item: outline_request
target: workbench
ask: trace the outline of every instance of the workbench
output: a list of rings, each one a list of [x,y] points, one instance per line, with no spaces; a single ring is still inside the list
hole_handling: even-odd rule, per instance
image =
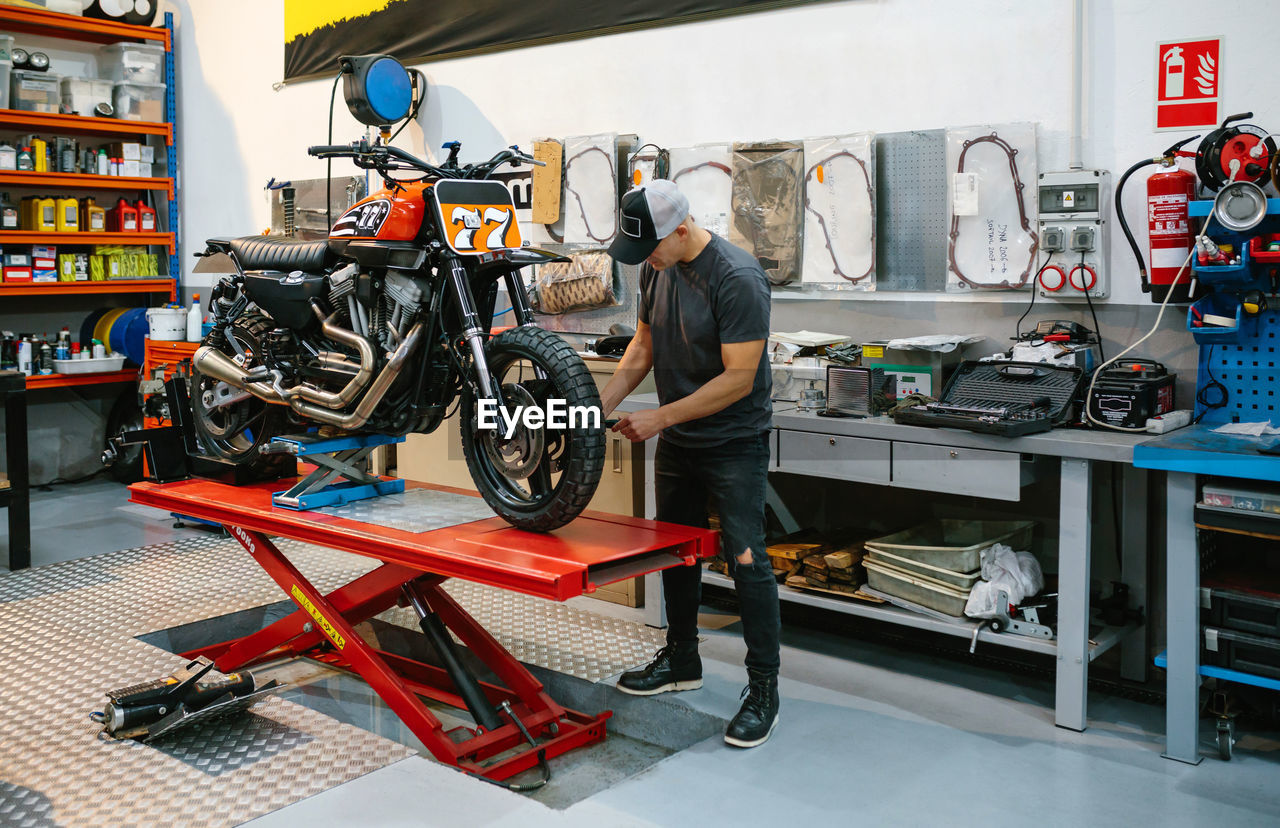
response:
[[[291,486],[293,479],[236,487],[200,478],[162,484],[144,482],[130,486],[131,501],[223,525],[300,609],[250,636],[185,653],[185,657],[208,656],[223,673],[284,657],[303,656],[358,673],[439,760],[498,782],[548,759],[604,738],[608,711],[592,716],[565,709],[548,696],[541,683],[441,588],[446,579],[457,578],[562,602],[608,583],[698,561],[716,554],[718,537],[713,531],[600,513],[587,513],[553,533],[539,534],[514,529],[491,513],[475,494],[411,483],[405,497],[412,493],[436,516],[433,527],[418,532],[374,523],[378,501],[361,501],[371,518],[361,521],[330,510],[298,511],[271,506],[272,493]],[[328,594],[321,594],[270,541],[270,534],[377,559],[383,565]],[[358,624],[399,604],[414,607],[444,669],[376,649],[355,631]],[[477,726],[447,730],[423,703],[422,697],[470,711]],[[481,682],[472,675],[449,633],[455,635],[505,686]]]
[[[1045,475],[1058,474],[1060,479],[1058,552],[1059,614],[1056,641],[982,629],[976,632],[976,641],[1050,655],[1056,659],[1055,724],[1081,732],[1087,725],[1088,664],[1114,646],[1121,645],[1121,675],[1136,681],[1145,681],[1148,667],[1145,623],[1106,628],[1090,636],[1091,486],[1096,463],[1117,463],[1122,465],[1121,579],[1130,586],[1131,605],[1144,608],[1147,603],[1147,473],[1132,467],[1133,449],[1148,436],[1080,429],[1062,429],[1014,439],[953,429],[900,425],[887,416],[864,418],[825,418],[786,403],[774,403],[771,471],[914,490],[959,494],[1016,502],[1024,486]],[[939,633],[974,638],[975,624],[967,620],[946,621],[894,607],[825,596],[781,586],[780,599]],[[649,576],[646,583],[646,620],[653,625],[665,624],[660,577]],[[647,515],[653,515],[653,457],[656,439],[648,441],[644,464]],[[629,396],[617,410],[621,412],[658,407],[655,393]],[[733,588],[732,579],[706,570],[703,582]],[[770,507],[785,512],[785,506],[770,492]]]
[[[1259,454],[1260,440],[1211,434],[1214,425],[1201,424],[1148,440],[1134,450],[1135,467],[1166,471],[1167,618],[1166,743],[1165,757],[1190,764],[1199,764],[1199,707],[1201,629],[1200,560],[1196,533],[1197,473],[1246,481],[1280,481],[1280,457]]]

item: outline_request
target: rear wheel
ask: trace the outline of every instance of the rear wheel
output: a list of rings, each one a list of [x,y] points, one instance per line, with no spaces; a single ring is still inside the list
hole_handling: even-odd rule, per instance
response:
[[[259,459],[262,448],[281,432],[285,409],[242,392],[193,368],[191,387],[191,400],[195,430],[202,447],[211,455],[238,464],[250,464]],[[233,323],[230,334],[243,350],[256,354],[261,353],[261,340],[273,325],[262,315],[248,314]],[[236,352],[228,343],[221,348],[229,357]]]
[[[549,400],[562,400],[570,428],[531,428],[519,422],[509,438],[499,416],[497,430],[479,428],[479,407],[473,396],[464,390],[460,414],[463,451],[471,476],[485,500],[502,517],[516,527],[533,531],[551,531],[571,521],[587,506],[599,482],[605,458],[605,440],[596,385],[583,361],[563,339],[551,332],[529,326],[507,330],[491,340],[486,351],[489,369],[509,410],[519,406],[541,410],[545,421]],[[583,412],[582,416],[570,416],[573,411]]]

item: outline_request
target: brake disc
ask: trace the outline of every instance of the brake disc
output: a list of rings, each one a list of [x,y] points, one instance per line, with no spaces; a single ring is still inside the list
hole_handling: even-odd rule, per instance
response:
[[[522,422],[517,422],[510,438],[505,437],[505,422],[499,417],[498,429],[481,431],[481,441],[487,455],[496,468],[509,479],[525,479],[533,474],[542,458],[546,447],[545,429],[530,429]],[[537,407],[537,403],[529,391],[519,384],[504,384],[502,388],[504,404],[512,411],[517,405],[526,408]]]

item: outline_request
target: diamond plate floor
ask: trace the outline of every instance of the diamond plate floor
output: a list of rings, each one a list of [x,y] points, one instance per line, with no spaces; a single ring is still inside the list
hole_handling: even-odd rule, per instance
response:
[[[0,826],[152,825],[217,826],[237,824],[305,798],[413,754],[408,748],[280,698],[269,698],[247,715],[195,728],[159,745],[104,741],[87,714],[102,707],[104,690],[166,674],[182,664],[181,658],[138,640],[135,636],[280,601],[281,591],[234,540],[209,536],[159,544],[0,575],[0,706],[12,723],[0,745]],[[450,582],[449,591],[519,659],[595,682],[647,660],[664,639],[660,630],[548,601],[463,582]],[[376,561],[283,539],[277,545],[317,587],[327,592],[377,565]],[[416,617],[408,610],[393,610],[383,616],[392,622],[417,630]]]

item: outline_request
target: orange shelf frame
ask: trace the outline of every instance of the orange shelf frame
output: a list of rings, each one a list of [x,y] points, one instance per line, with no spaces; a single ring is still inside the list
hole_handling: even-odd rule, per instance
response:
[[[0,245],[11,244],[43,244],[62,245],[85,244],[125,245],[166,245],[171,253],[176,252],[175,237],[174,233],[123,233],[101,232],[45,232],[21,231],[0,231]]]
[[[0,27],[3,31],[53,36],[90,42],[111,43],[122,40],[151,41],[162,43],[167,50],[171,48],[169,29],[133,25],[18,6],[0,5]]]
[[[100,175],[57,172],[0,171],[0,185],[41,188],[76,189],[143,190],[165,191],[169,199],[174,198],[174,181],[170,178],[106,176]]]
[[[38,129],[42,132],[72,132],[80,134],[125,135],[131,136],[144,135],[158,135],[164,137],[167,146],[173,146],[173,128],[171,123],[148,122],[6,109],[0,109],[0,126],[27,129]],[[11,8],[0,4],[0,10]]]
[[[162,293],[167,293],[172,301],[176,296],[176,284],[174,279],[169,278],[101,281],[59,282],[18,282],[0,283],[0,296],[25,296],[81,294]]]
[[[28,390],[36,390],[44,388],[66,387],[95,385],[125,382],[131,382],[137,379],[137,369],[130,369],[121,371],[98,373],[65,375],[61,374],[35,375],[26,378],[26,386]]]

